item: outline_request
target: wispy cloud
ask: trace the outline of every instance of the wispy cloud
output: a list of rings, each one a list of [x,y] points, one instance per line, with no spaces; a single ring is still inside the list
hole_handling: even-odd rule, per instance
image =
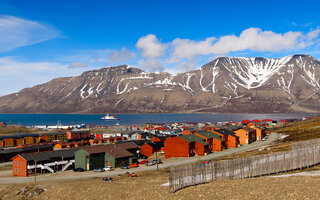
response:
[[[148,59],[143,59],[139,60],[138,65],[143,69],[147,71],[152,72],[156,71],[159,72],[164,71],[165,67],[162,60],[157,58],[146,58]]]
[[[0,16],[0,52],[4,52],[12,50],[17,48],[34,44],[42,42],[60,36],[60,31],[35,21],[19,18],[12,16]]]
[[[28,62],[22,61],[17,57],[2,57],[0,60],[0,85],[6,86],[2,88],[1,93],[6,94],[12,93],[17,91],[26,87],[31,87],[35,85],[44,83],[49,81],[54,78],[61,77],[78,75],[85,69],[81,68],[68,68],[68,66],[64,64],[59,63],[41,62]]]
[[[80,62],[72,62],[74,63],[70,63],[68,66],[68,68],[83,68],[88,67],[88,64]]]
[[[120,51],[116,50],[112,53],[109,57],[110,60],[116,62],[123,62],[128,61],[128,60],[136,57],[136,54],[133,52],[128,50],[127,48],[123,47]]]

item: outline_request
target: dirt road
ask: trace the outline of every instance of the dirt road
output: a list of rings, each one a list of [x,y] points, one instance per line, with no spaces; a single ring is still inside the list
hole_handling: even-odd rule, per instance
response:
[[[272,144],[274,142],[279,139],[280,135],[276,133],[271,133],[266,141],[257,141],[253,143],[236,148],[229,149],[219,152],[215,152],[210,154],[206,156],[199,156],[187,158],[173,158],[165,160],[164,159],[164,163],[159,165],[159,169],[164,169],[176,166],[195,163],[196,162],[205,160],[209,160],[231,155],[234,154],[243,152],[248,151]],[[113,171],[99,173],[95,173],[91,171],[89,172],[76,173],[71,171],[68,171],[55,174],[50,174],[40,175],[36,177],[37,181],[52,181],[75,180],[91,178],[96,178],[100,177],[120,175],[126,172],[132,172],[137,173],[145,171],[151,171],[156,170],[156,166],[146,166],[142,165],[137,168],[126,169],[128,170],[117,169]],[[17,183],[21,183],[34,182],[35,180],[34,176],[28,177],[10,177],[8,172],[0,173],[0,184]]]

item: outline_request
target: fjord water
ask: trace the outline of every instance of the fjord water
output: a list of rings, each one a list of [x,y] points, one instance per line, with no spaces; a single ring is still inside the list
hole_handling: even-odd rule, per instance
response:
[[[197,114],[191,113],[193,114],[119,114],[115,115],[121,120],[105,121],[100,119],[105,115],[97,115],[75,114],[0,114],[0,122],[5,122],[8,124],[14,124],[27,126],[38,125],[57,125],[58,123],[62,125],[81,124],[113,125],[117,122],[122,125],[127,125],[144,124],[149,122],[160,123],[188,122],[211,122],[234,121],[242,121],[243,119],[247,119],[251,120],[256,119],[271,119],[275,120],[284,119],[300,119],[304,117],[307,117],[319,115],[314,113],[294,114],[233,114],[230,113],[226,114],[219,114],[213,113],[207,114]]]

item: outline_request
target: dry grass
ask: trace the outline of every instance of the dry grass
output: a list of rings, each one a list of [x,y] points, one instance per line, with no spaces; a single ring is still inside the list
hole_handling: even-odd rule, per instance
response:
[[[320,195],[318,188],[320,181],[320,177],[295,177],[279,178],[263,177],[246,179],[217,181],[184,189],[172,194],[168,187],[162,187],[161,184],[168,182],[168,172],[161,171],[159,172],[152,172],[140,174],[137,178],[130,178],[126,176],[118,176],[111,182],[104,182],[100,179],[93,179],[77,181],[51,182],[41,183],[37,186],[46,190],[39,195],[29,198],[20,194],[16,195],[18,191],[27,186],[33,186],[33,184],[19,184],[7,186],[0,185],[0,196],[3,200],[10,199],[71,199],[126,199],[130,200],[145,199],[196,199],[212,199],[216,198],[221,199],[319,199]]]
[[[28,128],[24,126],[14,125],[9,125],[5,127],[0,127],[0,135],[6,135],[15,133],[20,132],[26,133],[38,131],[40,129],[32,128]]]

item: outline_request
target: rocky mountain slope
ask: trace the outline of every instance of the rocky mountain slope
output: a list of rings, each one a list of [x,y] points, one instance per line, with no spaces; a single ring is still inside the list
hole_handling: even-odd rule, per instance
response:
[[[140,69],[123,65],[115,67],[110,67],[84,72],[79,76],[54,79],[44,84],[24,89],[17,93],[4,96],[0,98],[0,113],[124,113],[147,112],[248,112],[252,113],[275,112],[315,112],[320,111],[320,62],[309,55],[294,55],[276,59],[270,59],[258,57],[252,58],[220,57],[196,70],[177,74],[163,73],[148,73]]]

